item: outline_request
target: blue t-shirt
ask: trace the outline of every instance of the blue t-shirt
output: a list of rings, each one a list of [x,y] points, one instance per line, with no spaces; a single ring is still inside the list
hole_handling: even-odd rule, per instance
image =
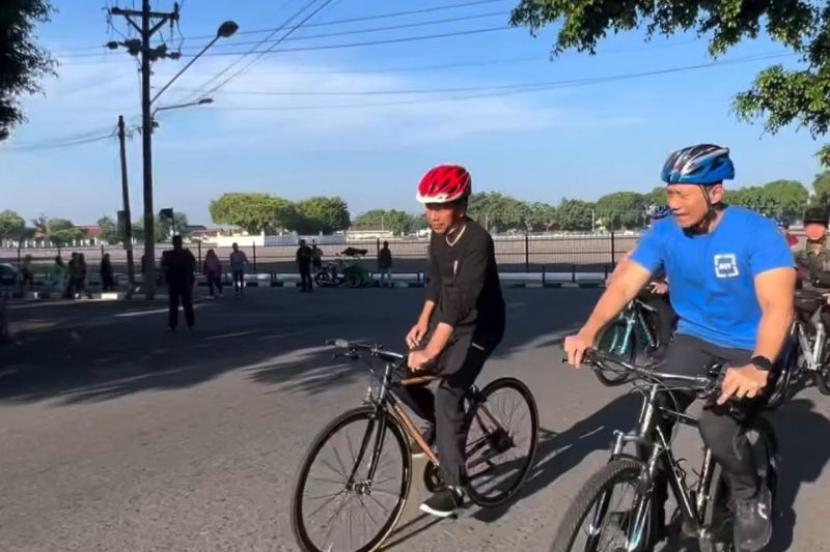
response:
[[[754,351],[761,314],[753,279],[760,274],[773,269],[794,267],[792,254],[785,240],[772,221],[746,209],[729,207],[724,210],[722,219],[712,233],[688,238],[672,217],[657,222],[649,233],[643,236],[630,259],[652,272],[664,269],[668,278],[671,303],[679,318],[678,333],[698,338],[718,346]]]

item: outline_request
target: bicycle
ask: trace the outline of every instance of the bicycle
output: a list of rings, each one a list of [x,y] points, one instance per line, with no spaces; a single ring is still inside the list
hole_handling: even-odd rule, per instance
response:
[[[600,363],[606,371],[612,363],[631,374],[632,380],[647,383],[646,388],[639,388],[644,396],[637,431],[629,435],[617,430],[610,461],[591,477],[572,502],[561,523],[551,550],[555,552],[579,551],[586,552],[612,551],[645,552],[654,549],[657,518],[656,509],[653,505],[654,482],[659,463],[663,463],[670,488],[678,506],[673,518],[684,535],[697,539],[702,552],[726,552],[734,550],[732,542],[732,507],[727,486],[722,476],[722,468],[715,462],[709,449],[705,448],[697,483],[690,487],[681,459],[676,459],[671,448],[671,436],[665,435],[657,421],[662,417],[669,417],[684,425],[697,426],[697,420],[683,413],[660,406],[657,393],[682,390],[695,392],[699,398],[710,399],[718,397],[724,373],[723,365],[715,364],[708,368],[708,376],[685,376],[658,372],[648,368],[638,367],[596,351],[588,351],[586,361],[595,366]],[[765,419],[758,417],[747,431],[760,480],[769,486],[774,500],[777,483],[777,446],[773,429]],[[621,484],[633,491],[630,509],[618,504],[612,505],[615,488]],[[623,454],[627,445],[635,445],[638,449],[635,455]],[[683,382],[682,386],[668,387],[667,381]],[[588,530],[581,529],[590,516]]]
[[[658,315],[656,310],[638,297],[631,301],[623,312],[603,330],[598,339],[598,349],[606,352],[614,357],[633,364],[654,353],[664,344],[660,343],[659,335],[656,329],[655,319]],[[628,374],[617,370],[595,370],[596,377],[604,384],[608,386],[615,386],[626,383]]]
[[[412,478],[412,443],[429,459],[423,474],[425,486],[434,493],[443,488],[438,459],[403,409],[395,393],[399,386],[417,385],[438,379],[436,375],[414,376],[403,371],[407,356],[385,350],[380,346],[337,340],[328,343],[344,351],[335,356],[355,360],[363,358],[382,360],[386,367],[378,374],[367,361],[372,378],[363,406],[345,412],[333,420],[315,437],[297,472],[291,504],[292,530],[301,549],[308,552],[337,551],[370,552],[380,547],[397,524],[406,503]],[[467,396],[465,425],[467,429],[465,490],[473,503],[481,507],[493,507],[503,504],[517,493],[529,473],[537,447],[538,415],[535,401],[529,389],[520,380],[505,377],[494,380],[480,390],[473,385]],[[343,512],[350,505],[363,509],[356,514]],[[507,412],[507,402],[524,410]],[[322,455],[330,448],[334,449],[328,460]],[[526,435],[518,433],[517,426],[528,430]],[[353,522],[363,522],[363,527],[355,529]],[[316,516],[328,508],[319,523]],[[518,449],[518,456],[505,456]],[[344,534],[333,534],[338,527]]]
[[[769,402],[771,408],[776,408],[794,393],[796,384],[808,377],[812,379],[821,393],[830,396],[830,349],[826,348],[827,330],[822,320],[822,315],[827,307],[827,299],[822,291],[800,290],[796,292],[794,303],[796,315],[791,327],[789,340],[781,361],[782,368],[781,375]]]

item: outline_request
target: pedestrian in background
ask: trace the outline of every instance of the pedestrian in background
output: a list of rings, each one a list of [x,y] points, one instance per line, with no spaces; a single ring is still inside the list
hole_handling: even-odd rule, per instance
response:
[[[380,275],[380,283],[381,287],[392,287],[391,273],[392,261],[392,255],[390,250],[388,241],[384,241],[383,245],[378,254],[378,271]]]
[[[203,274],[205,275],[209,288],[209,293],[211,297],[214,297],[214,289],[215,287],[219,295],[223,296],[222,287],[222,267],[221,262],[213,249],[209,249],[206,254],[203,266]]]
[[[300,240],[296,255],[296,260],[298,267],[301,283],[301,292],[311,293],[313,290],[313,286],[311,272],[312,259],[313,253],[310,247],[307,246],[305,240]]]
[[[100,274],[102,285],[102,291],[109,291],[113,290],[115,286],[113,270],[109,253],[105,253],[100,264]]]
[[[244,277],[246,265],[249,264],[248,258],[244,252],[240,251],[237,243],[233,243],[232,246],[233,250],[229,258],[232,272],[233,282],[235,294],[238,296],[244,294],[244,285],[245,287]]]
[[[165,271],[168,288],[169,302],[168,325],[171,331],[175,331],[178,324],[178,312],[180,302],[184,311],[184,315],[189,331],[193,328],[195,321],[192,297],[192,291],[195,281],[196,259],[188,249],[183,249],[182,238],[179,234],[172,238],[173,249],[165,251],[162,256],[162,267]]]
[[[61,297],[65,297],[67,292],[67,278],[68,270],[60,255],[57,255],[54,260],[55,262],[50,273],[50,277],[54,288],[58,289]]]
[[[84,253],[78,253],[78,277],[76,293],[80,296],[86,295],[89,299],[93,298],[87,287],[87,283],[88,269]]]

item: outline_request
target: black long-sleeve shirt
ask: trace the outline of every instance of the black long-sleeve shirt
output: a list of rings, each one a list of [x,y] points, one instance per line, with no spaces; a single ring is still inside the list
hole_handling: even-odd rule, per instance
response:
[[[432,319],[434,323],[446,323],[460,333],[472,333],[473,341],[485,347],[493,347],[501,341],[505,326],[505,305],[502,296],[492,239],[485,229],[474,221],[468,219],[462,231],[453,245],[449,245],[446,236],[433,233],[430,243],[430,258],[426,290],[428,299],[436,303],[436,309]]]

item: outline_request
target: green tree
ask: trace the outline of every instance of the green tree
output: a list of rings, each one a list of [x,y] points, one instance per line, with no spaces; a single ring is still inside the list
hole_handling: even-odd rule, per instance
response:
[[[733,107],[740,120],[764,119],[765,130],[774,133],[793,122],[806,127],[814,137],[825,134],[830,126],[830,103],[826,99],[830,85],[830,2],[801,0],[782,1],[766,0],[660,0],[599,1],[595,0],[520,0],[512,15],[511,22],[515,25],[528,25],[534,34],[547,24],[558,23],[553,53],[557,55],[569,49],[594,53],[599,40],[609,34],[644,27],[649,38],[655,34],[668,35],[692,31],[708,37],[710,56],[718,56],[745,39],[755,39],[763,29],[770,38],[799,55],[807,68],[787,71],[779,64],[760,71],[750,89],[737,95]],[[820,153],[823,164],[830,164],[830,146],[825,146]]]
[[[545,231],[549,230],[557,224],[557,210],[555,206],[540,202],[534,202],[528,206],[528,216],[527,220],[529,229],[533,231]]]
[[[777,180],[764,185],[763,190],[773,207],[773,216],[778,217],[795,218],[801,215],[807,202],[808,196],[808,191],[800,182],[792,180]]]
[[[119,232],[117,223],[110,216],[105,216],[98,219],[97,224],[100,229],[100,238],[110,244],[116,244],[122,242],[123,239]]]
[[[812,184],[813,194],[814,192],[813,201],[816,203],[823,205],[830,203],[830,171],[824,171],[816,176]]]
[[[563,230],[574,231],[586,231],[593,229],[595,204],[580,200],[563,199],[557,211],[560,225]]]
[[[287,200],[262,193],[225,193],[218,199],[211,202],[209,206],[209,212],[214,223],[238,226],[252,234],[257,234],[264,232],[272,234],[285,227],[295,220],[297,215],[295,207]]]
[[[301,234],[316,234],[320,232],[327,234],[341,230],[346,230],[350,225],[350,216],[346,202],[338,197],[313,197],[296,204],[297,219],[289,227]]]
[[[352,223],[352,227],[365,227],[380,228],[392,231],[395,235],[402,235],[413,231],[413,218],[408,214],[402,211],[394,210],[374,209],[362,214],[355,219]]]
[[[83,230],[77,227],[70,221],[66,219],[57,218],[53,218],[48,220],[47,226],[46,239],[56,244],[65,245],[84,238],[85,234]]]
[[[647,205],[645,197],[640,193],[623,191],[605,195],[596,202],[596,216],[607,230],[617,230],[623,228],[638,228],[643,226],[644,212]]]
[[[6,210],[0,213],[0,240],[4,239],[17,240],[23,237],[26,229],[25,224],[25,219],[15,212],[10,210]]]
[[[24,95],[36,93],[41,90],[38,80],[46,74],[54,74],[55,62],[46,51],[37,47],[34,42],[34,28],[36,23],[48,21],[53,9],[47,0],[4,0],[0,13],[0,76],[0,141],[7,139],[12,127],[26,120],[19,103]]]
[[[520,229],[524,230],[529,222],[530,208],[527,204],[517,199],[494,192],[475,193],[469,198],[468,214],[492,232],[497,232]]]
[[[663,206],[667,205],[667,200],[666,189],[663,185],[652,189],[652,191],[644,195],[644,202],[646,207],[654,205],[657,206]]]

